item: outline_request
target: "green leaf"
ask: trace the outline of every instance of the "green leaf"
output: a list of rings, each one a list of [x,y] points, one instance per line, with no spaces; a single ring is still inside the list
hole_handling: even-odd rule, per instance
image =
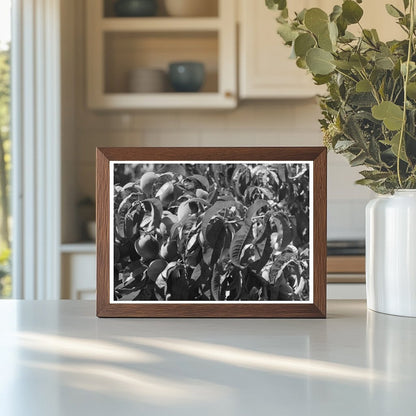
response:
[[[356,91],[359,92],[371,92],[371,83],[367,80],[366,79],[359,81],[356,85]]]
[[[312,35],[308,33],[301,33],[296,39],[294,43],[294,49],[297,56],[303,58],[305,57],[307,52],[316,45],[316,42]]]
[[[375,29],[371,29],[371,33],[375,41],[378,42],[380,41],[377,30]]]
[[[334,45],[331,39],[329,31],[329,30],[328,26],[327,29],[319,34],[318,37],[318,44],[320,48],[325,50],[329,52],[333,52],[334,50]]]
[[[369,171],[365,170],[367,171],[361,171],[360,173],[365,179],[369,179],[376,180],[384,179],[390,176],[392,174],[389,172],[382,172],[374,170]]]
[[[409,0],[403,0],[404,7],[406,10],[409,6]]]
[[[355,144],[353,141],[347,140],[339,140],[335,143],[334,147],[334,151],[337,152],[343,152],[345,151]]]
[[[368,61],[362,56],[356,53],[351,56],[349,61],[353,67],[359,70],[362,70],[368,63]]]
[[[292,29],[291,25],[290,25],[286,23],[282,23],[284,24],[279,24],[277,32],[287,44],[293,41],[297,38],[298,34],[297,30]]]
[[[313,48],[308,51],[306,55],[306,62],[310,71],[315,75],[317,74],[322,75],[326,75],[334,71],[335,67],[333,63],[333,55],[329,52],[319,48]]]
[[[345,31],[344,35],[339,38],[338,40],[339,42],[348,43],[356,39],[356,36],[352,33],[348,31]],[[339,31],[339,27],[337,24],[337,28]]]
[[[337,42],[338,34],[338,28],[336,24],[337,23],[331,22],[328,25],[329,34],[332,44],[335,46]]]
[[[333,10],[329,17],[331,22],[335,22],[338,18],[338,17],[342,15],[342,7],[338,5],[335,5],[333,8]]]
[[[399,152],[400,136],[400,132],[398,132],[398,133],[394,135],[391,141],[383,140],[381,142],[391,147],[391,150],[396,157],[397,157]],[[405,145],[405,141],[404,138],[401,147],[400,155],[400,159],[406,162],[409,162],[408,158],[406,154]]]
[[[326,30],[329,19],[327,14],[323,10],[319,8],[312,8],[307,10],[305,14],[304,23],[307,28],[316,35],[318,35]]]
[[[336,22],[340,36],[342,37],[345,35],[347,27],[348,27],[348,23],[342,14],[341,17],[340,15],[336,21]]]
[[[333,60],[332,63],[338,68],[342,70],[350,70],[352,67],[351,63],[347,61],[341,60]]]
[[[307,9],[305,8],[303,9],[298,13],[296,13],[296,18],[299,22],[303,23],[304,21],[305,16]]]
[[[285,8],[281,11],[280,18],[284,19],[288,19],[288,10],[289,9]]]
[[[367,158],[367,156],[365,152],[361,152],[358,156],[355,157],[350,160],[350,166],[353,167],[355,167],[364,164]]]
[[[405,16],[404,15],[401,11],[391,4],[386,4],[385,7],[388,13],[392,16],[397,18]]]
[[[379,104],[372,107],[372,114],[375,119],[383,121],[385,125],[388,129],[393,131],[400,130],[402,125],[403,111],[400,106],[397,105],[390,101],[384,101]]]
[[[411,82],[407,84],[407,94],[408,98],[415,100],[416,100],[416,82]]]
[[[281,10],[285,9],[287,5],[287,1],[285,0],[265,0],[265,3],[268,8],[272,10]]]
[[[298,67],[302,69],[306,69],[308,68],[306,62],[305,58],[298,57],[296,61],[297,68]]]
[[[349,24],[353,24],[358,23],[363,15],[363,10],[355,1],[349,0],[345,0],[342,6],[343,11],[342,15]]]
[[[393,70],[395,65],[394,61],[393,61],[392,57],[380,56],[378,56],[375,60],[375,64],[378,68],[386,70]]]
[[[327,74],[328,75],[323,75],[315,74],[313,77],[313,79],[316,85],[321,85],[329,83],[331,80],[331,76]]]

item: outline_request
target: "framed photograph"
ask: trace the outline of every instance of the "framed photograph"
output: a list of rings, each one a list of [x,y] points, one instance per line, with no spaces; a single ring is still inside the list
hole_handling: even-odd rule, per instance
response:
[[[97,317],[244,317],[248,318],[281,317],[322,318],[326,315],[326,149],[322,147],[166,148],[97,148]]]

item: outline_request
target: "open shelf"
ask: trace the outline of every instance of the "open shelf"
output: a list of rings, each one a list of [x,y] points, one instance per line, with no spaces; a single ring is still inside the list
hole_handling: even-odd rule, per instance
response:
[[[94,107],[104,109],[110,109],[114,108],[121,109],[196,109],[210,108],[212,109],[225,108],[235,108],[235,103],[232,95],[229,97],[225,96],[223,97],[216,93],[169,93],[139,94],[124,93],[120,94],[106,94],[102,96],[99,103]]]
[[[191,33],[187,32],[140,33],[134,32],[114,32],[105,34],[104,43],[105,65],[105,83],[104,90],[105,94],[131,94],[128,88],[129,71],[139,68],[149,68],[163,70],[167,76],[169,64],[178,61],[198,61],[204,64],[206,76],[200,92],[175,94],[174,100],[185,98],[190,94],[194,96],[204,93],[218,93],[218,40],[216,32]],[[154,95],[175,93],[167,82],[166,91]]]
[[[141,109],[167,109],[171,108],[184,109],[226,109],[235,108],[237,104],[236,49],[236,14],[235,3],[228,0],[211,0],[216,12],[210,17],[169,17],[161,6],[157,17],[114,17],[113,0],[90,0],[86,3],[87,11],[87,99],[89,108],[98,110]],[[205,81],[200,91],[189,93],[176,93],[168,83],[155,93],[137,93],[129,87],[129,75],[133,70],[148,69],[163,70],[167,76],[170,63],[185,61],[201,62],[205,69]],[[144,91],[155,91],[149,87],[140,89]]]

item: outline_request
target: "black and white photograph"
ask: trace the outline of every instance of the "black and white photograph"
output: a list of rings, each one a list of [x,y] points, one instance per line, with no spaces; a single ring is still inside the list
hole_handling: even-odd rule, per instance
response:
[[[308,162],[200,162],[129,162],[113,161],[110,165],[110,203],[111,207],[110,250],[110,303],[179,301],[184,302],[249,302],[264,301],[285,303],[312,302],[313,273],[311,249],[312,233],[312,164]]]

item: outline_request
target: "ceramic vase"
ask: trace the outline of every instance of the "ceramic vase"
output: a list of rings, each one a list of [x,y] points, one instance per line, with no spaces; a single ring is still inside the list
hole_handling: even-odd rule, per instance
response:
[[[416,190],[397,190],[394,195],[380,196],[370,201],[366,208],[366,279],[367,301],[368,308],[375,311],[389,314],[412,317],[416,317]]]

